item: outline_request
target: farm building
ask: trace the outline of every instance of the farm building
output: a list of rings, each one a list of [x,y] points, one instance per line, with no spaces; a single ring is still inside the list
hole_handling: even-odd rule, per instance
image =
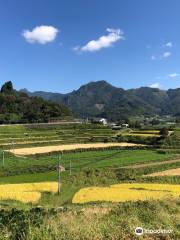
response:
[[[107,119],[103,118],[94,118],[90,121],[93,123],[98,124],[107,125],[108,123],[107,124]]]

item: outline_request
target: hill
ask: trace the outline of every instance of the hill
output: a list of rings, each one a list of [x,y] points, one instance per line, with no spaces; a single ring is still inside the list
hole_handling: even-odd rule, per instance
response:
[[[105,81],[98,81],[96,82],[91,82],[87,84],[82,86],[77,90],[70,93],[65,94],[46,92],[41,91],[32,93],[25,90],[21,90],[26,92],[32,96],[39,96],[47,100],[50,100],[57,103],[62,103],[69,107],[72,111],[77,117],[105,117],[109,119],[116,120],[120,118],[124,118],[132,116],[138,116],[142,115],[146,116],[161,115],[167,115],[180,116],[180,89],[171,89],[166,91],[154,88],[146,87],[142,87],[137,89],[133,89],[125,90],[124,89],[115,87]]]
[[[0,123],[18,123],[41,122],[46,122],[50,120],[51,119],[61,119],[65,117],[70,115],[70,110],[69,112],[68,108],[61,104],[51,102],[43,99],[39,97],[33,97],[29,96],[25,93],[14,90],[11,82],[7,82],[2,86],[0,94]]]

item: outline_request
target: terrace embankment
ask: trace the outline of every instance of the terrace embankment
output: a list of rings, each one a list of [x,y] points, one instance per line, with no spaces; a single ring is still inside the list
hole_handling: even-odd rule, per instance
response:
[[[135,164],[128,166],[124,166],[120,168],[131,169],[136,169],[141,168],[154,166],[168,164],[172,163],[176,163],[180,162],[180,159],[171,159],[173,160],[162,161],[153,163],[149,163],[145,164],[147,163],[141,164]]]

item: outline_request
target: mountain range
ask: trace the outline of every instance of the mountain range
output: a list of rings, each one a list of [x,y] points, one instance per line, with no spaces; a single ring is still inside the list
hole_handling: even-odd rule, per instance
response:
[[[180,116],[180,88],[166,90],[162,90],[155,88],[146,87],[142,87],[135,89],[124,90],[123,88],[118,88],[114,86],[103,80],[102,81],[92,82],[82,86],[78,89],[66,94],[48,92],[38,91],[34,92],[30,92],[25,89],[19,90],[26,93],[31,96],[36,96],[41,97],[46,100],[49,100],[56,103],[60,103],[65,105],[73,112],[74,116],[79,117],[104,117],[111,120],[116,120],[133,116],[138,116],[142,115],[144,116],[165,115]]]

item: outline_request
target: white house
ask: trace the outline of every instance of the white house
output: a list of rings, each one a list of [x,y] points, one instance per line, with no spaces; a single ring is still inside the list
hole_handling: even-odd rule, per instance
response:
[[[107,125],[107,119],[103,118],[99,120],[99,124],[100,123],[104,125]]]
[[[122,128],[128,128],[129,126],[129,124],[122,124],[122,126],[121,124]]]

